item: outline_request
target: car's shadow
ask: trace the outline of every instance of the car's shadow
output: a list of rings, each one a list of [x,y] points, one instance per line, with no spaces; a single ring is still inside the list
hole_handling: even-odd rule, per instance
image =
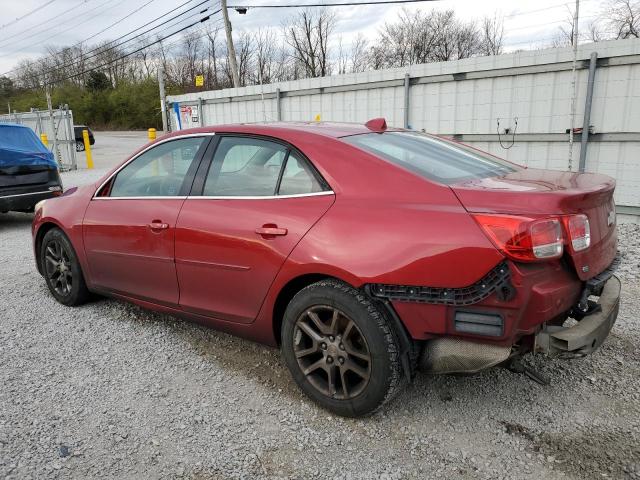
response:
[[[17,230],[22,229],[26,226],[30,226],[33,220],[33,213],[8,212],[6,213],[0,213],[0,232],[8,232]]]
[[[473,405],[474,411],[488,410],[503,398],[508,398],[508,403],[528,411],[532,402],[545,402],[554,397],[549,391],[578,388],[582,375],[572,375],[576,364],[569,362],[554,362],[553,369],[561,372],[562,382],[548,386],[538,385],[523,375],[515,374],[503,368],[496,367],[473,375],[431,375],[419,372],[414,380],[399,396],[379,412],[384,417],[402,417],[434,413],[434,407],[439,407],[442,412],[454,409],[469,413],[469,407]],[[221,373],[235,377],[240,383],[255,382],[270,390],[286,397],[284,401],[307,403],[320,414],[327,415],[325,411],[316,406],[298,389],[281,359],[279,350],[211,329],[201,325],[180,320],[170,316],[156,313],[133,305],[121,303],[137,319],[162,322],[196,351],[198,355],[217,367],[226,367]],[[543,359],[532,361],[538,369],[544,372],[547,368]]]

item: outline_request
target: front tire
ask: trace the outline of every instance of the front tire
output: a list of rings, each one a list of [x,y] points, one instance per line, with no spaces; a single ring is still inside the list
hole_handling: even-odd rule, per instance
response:
[[[338,415],[350,417],[357,417],[371,414],[391,399],[402,389],[403,379],[397,336],[383,313],[361,292],[346,284],[336,280],[324,280],[308,286],[296,294],[286,309],[282,329],[282,352],[283,358],[295,381],[306,394],[322,407]]]
[[[89,299],[89,294],[77,256],[69,240],[59,228],[53,228],[46,233],[42,241],[40,252],[40,260],[43,272],[48,288],[57,301],[68,306],[76,306],[84,303]]]

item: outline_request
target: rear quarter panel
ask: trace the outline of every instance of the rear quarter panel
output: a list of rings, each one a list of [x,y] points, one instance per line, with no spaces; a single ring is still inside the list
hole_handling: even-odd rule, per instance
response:
[[[257,320],[261,323],[271,323],[274,305],[278,294],[289,281],[305,274],[321,274],[336,277],[356,287],[369,283],[383,283],[440,287],[465,287],[480,279],[503,258],[482,232],[448,186],[433,183],[337,140],[327,140],[321,144],[297,145],[315,164],[336,193],[335,203],[297,245],[276,277]]]

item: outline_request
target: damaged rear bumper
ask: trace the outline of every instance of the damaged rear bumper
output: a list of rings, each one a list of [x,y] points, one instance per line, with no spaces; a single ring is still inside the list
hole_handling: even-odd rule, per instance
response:
[[[569,327],[546,325],[536,337],[534,352],[566,358],[582,357],[593,352],[601,346],[614,324],[618,314],[621,285],[619,279],[615,276],[611,275],[604,283],[598,302],[600,308],[595,312],[586,316],[575,325]]]

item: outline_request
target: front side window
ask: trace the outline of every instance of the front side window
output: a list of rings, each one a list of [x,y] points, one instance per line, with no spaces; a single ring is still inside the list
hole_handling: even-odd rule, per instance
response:
[[[180,195],[186,175],[206,137],[190,137],[170,141],[160,144],[146,151],[123,168],[112,181],[108,195],[112,197],[176,196]]]
[[[370,133],[350,136],[341,138],[346,142],[411,171],[430,180],[446,184],[451,184],[467,180],[500,176],[516,171],[519,167],[510,163],[460,144],[447,140],[415,132],[386,132],[384,133]]]

